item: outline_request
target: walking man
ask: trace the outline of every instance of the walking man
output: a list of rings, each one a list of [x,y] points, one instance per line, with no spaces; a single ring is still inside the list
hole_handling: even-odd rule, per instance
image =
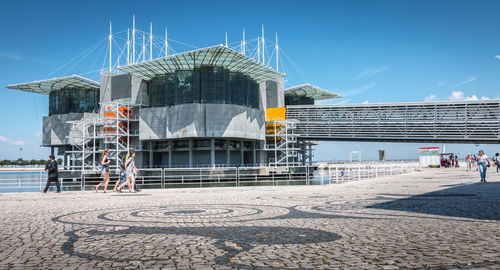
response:
[[[55,181],[57,189],[56,193],[60,193],[61,192],[60,187],[60,185],[58,177],[58,167],[57,162],[55,159],[54,155],[50,155],[49,158],[49,164],[46,165],[45,170],[48,174],[48,179],[45,188],[42,192],[42,193],[46,193],[49,188],[51,181]]]

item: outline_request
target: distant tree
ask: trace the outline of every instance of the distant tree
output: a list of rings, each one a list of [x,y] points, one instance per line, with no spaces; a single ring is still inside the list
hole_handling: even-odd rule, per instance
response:
[[[58,164],[62,164],[63,160],[60,158],[58,158],[57,161]]]

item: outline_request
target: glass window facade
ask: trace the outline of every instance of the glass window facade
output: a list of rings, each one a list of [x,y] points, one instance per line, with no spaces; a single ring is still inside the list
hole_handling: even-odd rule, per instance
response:
[[[100,98],[98,89],[79,89],[72,88],[68,89],[64,89],[52,91],[49,94],[49,115],[60,114],[74,113],[93,112],[97,112],[99,105],[99,98]]]
[[[164,76],[156,77],[148,81],[148,91],[151,107],[162,107],[190,103],[234,104],[246,106],[259,109],[259,86],[257,82],[253,80],[248,76],[237,72],[230,72],[222,67],[210,66],[202,66],[193,70],[178,70],[174,73],[165,74]]]
[[[289,95],[291,94],[287,95],[285,95],[285,105],[314,105],[314,99],[310,97],[302,96],[293,94]]]

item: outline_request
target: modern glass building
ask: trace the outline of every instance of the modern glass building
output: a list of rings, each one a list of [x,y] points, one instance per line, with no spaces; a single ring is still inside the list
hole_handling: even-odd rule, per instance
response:
[[[310,84],[284,89],[284,74],[247,56],[224,46],[214,46],[118,67],[118,73],[101,73],[100,84],[77,75],[41,81],[10,85],[9,88],[49,95],[49,115],[44,117],[43,146],[59,149],[57,153],[64,156],[66,165],[71,167],[84,166],[107,148],[112,150],[112,159],[120,159],[129,147],[137,151],[136,164],[142,167],[160,167],[216,165],[250,165],[268,163],[270,158],[266,149],[266,109],[289,105],[313,104],[314,100],[340,97]]]

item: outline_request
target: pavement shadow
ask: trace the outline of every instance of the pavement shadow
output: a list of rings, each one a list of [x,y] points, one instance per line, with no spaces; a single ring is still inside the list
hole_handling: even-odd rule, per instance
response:
[[[472,184],[455,186],[442,190],[427,193],[381,203],[374,204],[366,207],[368,208],[392,210],[428,214],[445,216],[477,219],[484,220],[500,220],[500,182],[489,182],[483,183],[479,182]],[[396,194],[379,194],[382,196],[399,196]],[[407,195],[398,195],[402,197]]]

